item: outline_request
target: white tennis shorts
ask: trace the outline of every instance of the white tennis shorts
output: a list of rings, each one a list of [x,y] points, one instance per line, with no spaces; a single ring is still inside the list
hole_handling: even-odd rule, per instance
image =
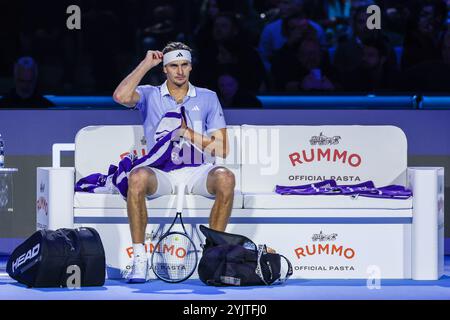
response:
[[[219,166],[209,163],[194,167],[187,167],[167,172],[155,168],[151,168],[155,173],[158,183],[156,192],[153,194],[146,197],[152,199],[163,195],[174,194],[176,193],[176,187],[180,182],[184,182],[186,185],[187,193],[200,195],[211,198],[215,198],[215,195],[209,193],[207,189],[207,178],[210,171]]]

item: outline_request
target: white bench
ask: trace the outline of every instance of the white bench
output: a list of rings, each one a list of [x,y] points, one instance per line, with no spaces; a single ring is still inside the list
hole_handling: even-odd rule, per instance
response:
[[[246,235],[257,243],[265,243],[288,257],[294,266],[294,278],[367,278],[371,277],[426,280],[437,279],[443,274],[443,168],[407,168],[407,139],[401,129],[391,126],[252,126],[229,126],[230,154],[225,160],[217,159],[218,163],[230,168],[236,176],[236,187],[232,215],[226,231]],[[91,126],[80,130],[75,139],[75,145],[55,145],[55,154],[62,150],[75,150],[75,168],[59,168],[59,163],[54,163],[52,168],[37,168],[37,198],[40,204],[37,208],[37,228],[56,229],[62,227],[92,226],[99,231],[105,247],[109,278],[119,278],[124,270],[129,270],[132,256],[132,250],[125,202],[120,195],[106,195],[73,192],[74,181],[95,172],[107,173],[108,165],[119,162],[121,154],[135,151],[139,156],[146,152],[142,126]],[[275,185],[293,185],[304,184],[331,177],[337,179],[339,184],[350,184],[371,180],[378,186],[398,184],[412,188],[414,196],[407,200],[338,196],[282,196],[274,192]],[[175,195],[168,195],[147,201],[149,224],[147,228],[147,244],[154,244],[157,236],[174,217]],[[214,200],[196,195],[186,195],[184,218],[197,245],[204,240],[195,227],[207,223]]]

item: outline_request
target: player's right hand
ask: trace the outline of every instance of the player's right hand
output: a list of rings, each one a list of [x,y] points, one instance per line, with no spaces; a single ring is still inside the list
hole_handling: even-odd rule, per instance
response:
[[[163,58],[163,53],[159,51],[148,50],[146,55],[145,60],[146,63],[149,67],[153,67],[157,65],[162,62]]]

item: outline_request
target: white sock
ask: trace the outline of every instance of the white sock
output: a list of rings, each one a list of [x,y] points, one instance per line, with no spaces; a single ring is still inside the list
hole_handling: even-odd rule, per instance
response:
[[[146,259],[146,255],[145,248],[144,244],[140,243],[133,243],[133,254],[136,259]]]

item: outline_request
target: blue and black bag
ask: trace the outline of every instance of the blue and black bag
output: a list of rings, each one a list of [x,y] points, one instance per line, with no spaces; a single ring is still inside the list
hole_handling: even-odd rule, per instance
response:
[[[103,245],[100,237],[97,231],[92,228],[85,227],[76,229],[41,230],[34,233],[13,251],[7,263],[7,272],[10,277],[29,287],[66,287],[72,270],[76,267],[79,268],[80,277],[79,286],[100,286],[104,285],[105,279],[105,254]]]
[[[198,267],[198,272],[200,280],[208,285],[219,286],[225,286],[229,285],[238,286],[267,285],[284,282],[292,275],[293,271],[290,261],[285,257],[277,253],[268,253],[265,245],[257,245],[245,236],[217,231],[201,225],[199,230],[206,236],[206,243],[203,247],[203,254]],[[287,273],[282,278],[282,258],[287,262]]]

